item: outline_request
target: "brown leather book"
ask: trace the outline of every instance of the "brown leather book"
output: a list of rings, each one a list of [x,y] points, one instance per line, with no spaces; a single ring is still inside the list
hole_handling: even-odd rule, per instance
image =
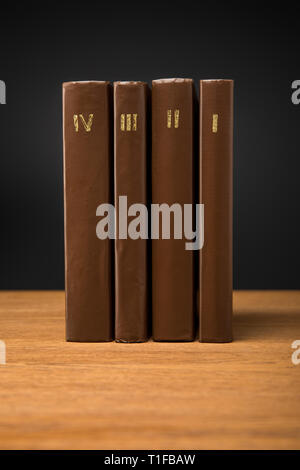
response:
[[[147,208],[147,191],[146,178],[147,156],[147,111],[148,87],[145,82],[114,82],[114,151],[115,205],[117,212],[116,222],[117,236],[115,242],[115,337],[118,342],[142,342],[147,340],[148,334],[148,323],[147,300],[148,291],[147,270],[147,234],[138,225],[134,230],[134,239],[129,236],[129,224],[141,215],[138,211],[127,217],[128,210],[132,204],[142,204]],[[125,227],[125,234],[119,223],[119,208],[124,203],[119,204],[119,197],[125,198],[126,212],[121,214]],[[121,238],[126,234],[127,238]]]
[[[233,80],[200,80],[200,201],[204,206],[204,245],[200,253],[200,326],[199,339],[203,342],[232,342],[232,210],[233,192],[232,188],[233,144]]]
[[[184,204],[194,204],[194,197],[193,170],[194,166],[194,134],[193,130],[194,100],[194,91],[193,80],[176,78],[172,79],[153,80],[152,85],[152,204],[180,204],[182,208]],[[171,217],[170,239],[162,239],[161,229],[159,239],[152,239],[152,279],[153,339],[157,341],[192,341],[194,337],[195,298],[194,293],[194,252],[186,250],[185,239],[175,239],[172,223],[173,217]]]
[[[89,82],[69,82],[63,84],[63,124],[64,146],[64,188],[65,210],[65,270],[66,292],[66,340],[71,341],[91,342],[100,341],[109,341],[113,339],[112,291],[112,245],[109,239],[101,240],[97,238],[96,231],[97,222],[96,211],[99,204],[111,202],[111,172],[112,168],[111,139],[111,125],[112,97],[110,83],[91,81]]]

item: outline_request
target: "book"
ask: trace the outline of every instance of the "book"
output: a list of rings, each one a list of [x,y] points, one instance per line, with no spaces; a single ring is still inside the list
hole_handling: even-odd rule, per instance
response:
[[[140,216],[139,209],[131,205],[143,204],[147,211],[147,103],[149,90],[147,84],[143,82],[114,82],[114,170],[116,221],[117,236],[115,242],[115,339],[119,342],[142,342],[148,339],[148,276],[147,271],[148,267],[147,258],[148,233],[141,231],[141,227],[136,227],[133,239],[128,234],[128,226],[126,222],[128,209],[132,206],[134,210],[133,214],[127,218],[129,225],[134,219],[133,215]],[[125,205],[126,214],[120,215],[119,197],[126,198]],[[126,227],[126,234],[120,234],[119,217],[123,217]],[[146,216],[148,224],[148,213]]]
[[[193,80],[187,79],[174,78],[157,80],[152,81],[152,204],[166,204],[170,207],[174,204],[179,204],[183,210],[183,204],[194,204],[195,200],[194,187],[194,117],[195,108],[194,103],[195,98]],[[153,325],[153,339],[157,341],[190,341],[194,340],[195,318],[194,260],[194,252],[186,249],[184,238],[176,239],[171,227],[170,238],[163,238],[161,233],[158,239],[152,239],[152,293]]]
[[[87,81],[89,82],[68,82],[63,84],[63,127],[64,149],[64,195],[65,217],[65,271],[66,293],[66,341],[94,342],[99,341],[109,341],[113,339],[112,284],[112,247],[110,239],[101,240],[97,238],[96,231],[97,220],[96,211],[99,204],[111,202],[112,196],[111,180],[112,164],[111,142],[112,94],[109,82]]]
[[[203,342],[232,342],[232,210],[233,192],[232,188],[233,156],[233,80],[200,80],[200,203],[204,204],[204,245],[200,253],[200,297],[199,301],[200,317],[199,339]]]

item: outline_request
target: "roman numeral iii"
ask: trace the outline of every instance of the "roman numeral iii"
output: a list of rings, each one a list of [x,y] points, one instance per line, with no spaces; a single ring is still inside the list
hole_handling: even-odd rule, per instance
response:
[[[137,131],[137,126],[138,114],[121,114],[120,117],[120,127],[121,131]]]

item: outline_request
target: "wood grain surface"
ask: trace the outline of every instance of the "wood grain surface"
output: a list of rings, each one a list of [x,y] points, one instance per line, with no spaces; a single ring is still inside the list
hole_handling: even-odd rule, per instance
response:
[[[300,365],[292,365],[292,341],[300,338],[300,291],[240,291],[234,293],[234,342],[230,344],[171,343],[120,344],[115,343],[95,344],[65,343],[64,338],[64,292],[5,292],[0,293],[0,340],[6,341],[7,363],[0,366],[0,449],[300,449]]]

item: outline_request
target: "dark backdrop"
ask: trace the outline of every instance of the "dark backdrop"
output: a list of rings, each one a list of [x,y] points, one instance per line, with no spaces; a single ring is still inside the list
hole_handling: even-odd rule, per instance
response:
[[[300,204],[299,172],[300,168],[300,107],[291,103],[291,81],[300,78],[300,48],[299,15],[294,3],[285,2],[285,6],[268,8],[262,4],[230,9],[229,3],[211,2],[211,7],[198,2],[174,1],[170,2],[98,2],[96,6],[89,2],[35,5],[27,2],[6,11],[1,3],[0,47],[0,78],[7,84],[7,104],[0,106],[1,141],[0,200],[1,208],[0,289],[59,289],[64,287],[61,85],[62,81],[91,79],[108,80],[142,80],[178,76],[200,78],[235,78],[234,252],[234,288],[300,288],[299,264],[300,258],[299,242],[300,230],[298,219]]]

